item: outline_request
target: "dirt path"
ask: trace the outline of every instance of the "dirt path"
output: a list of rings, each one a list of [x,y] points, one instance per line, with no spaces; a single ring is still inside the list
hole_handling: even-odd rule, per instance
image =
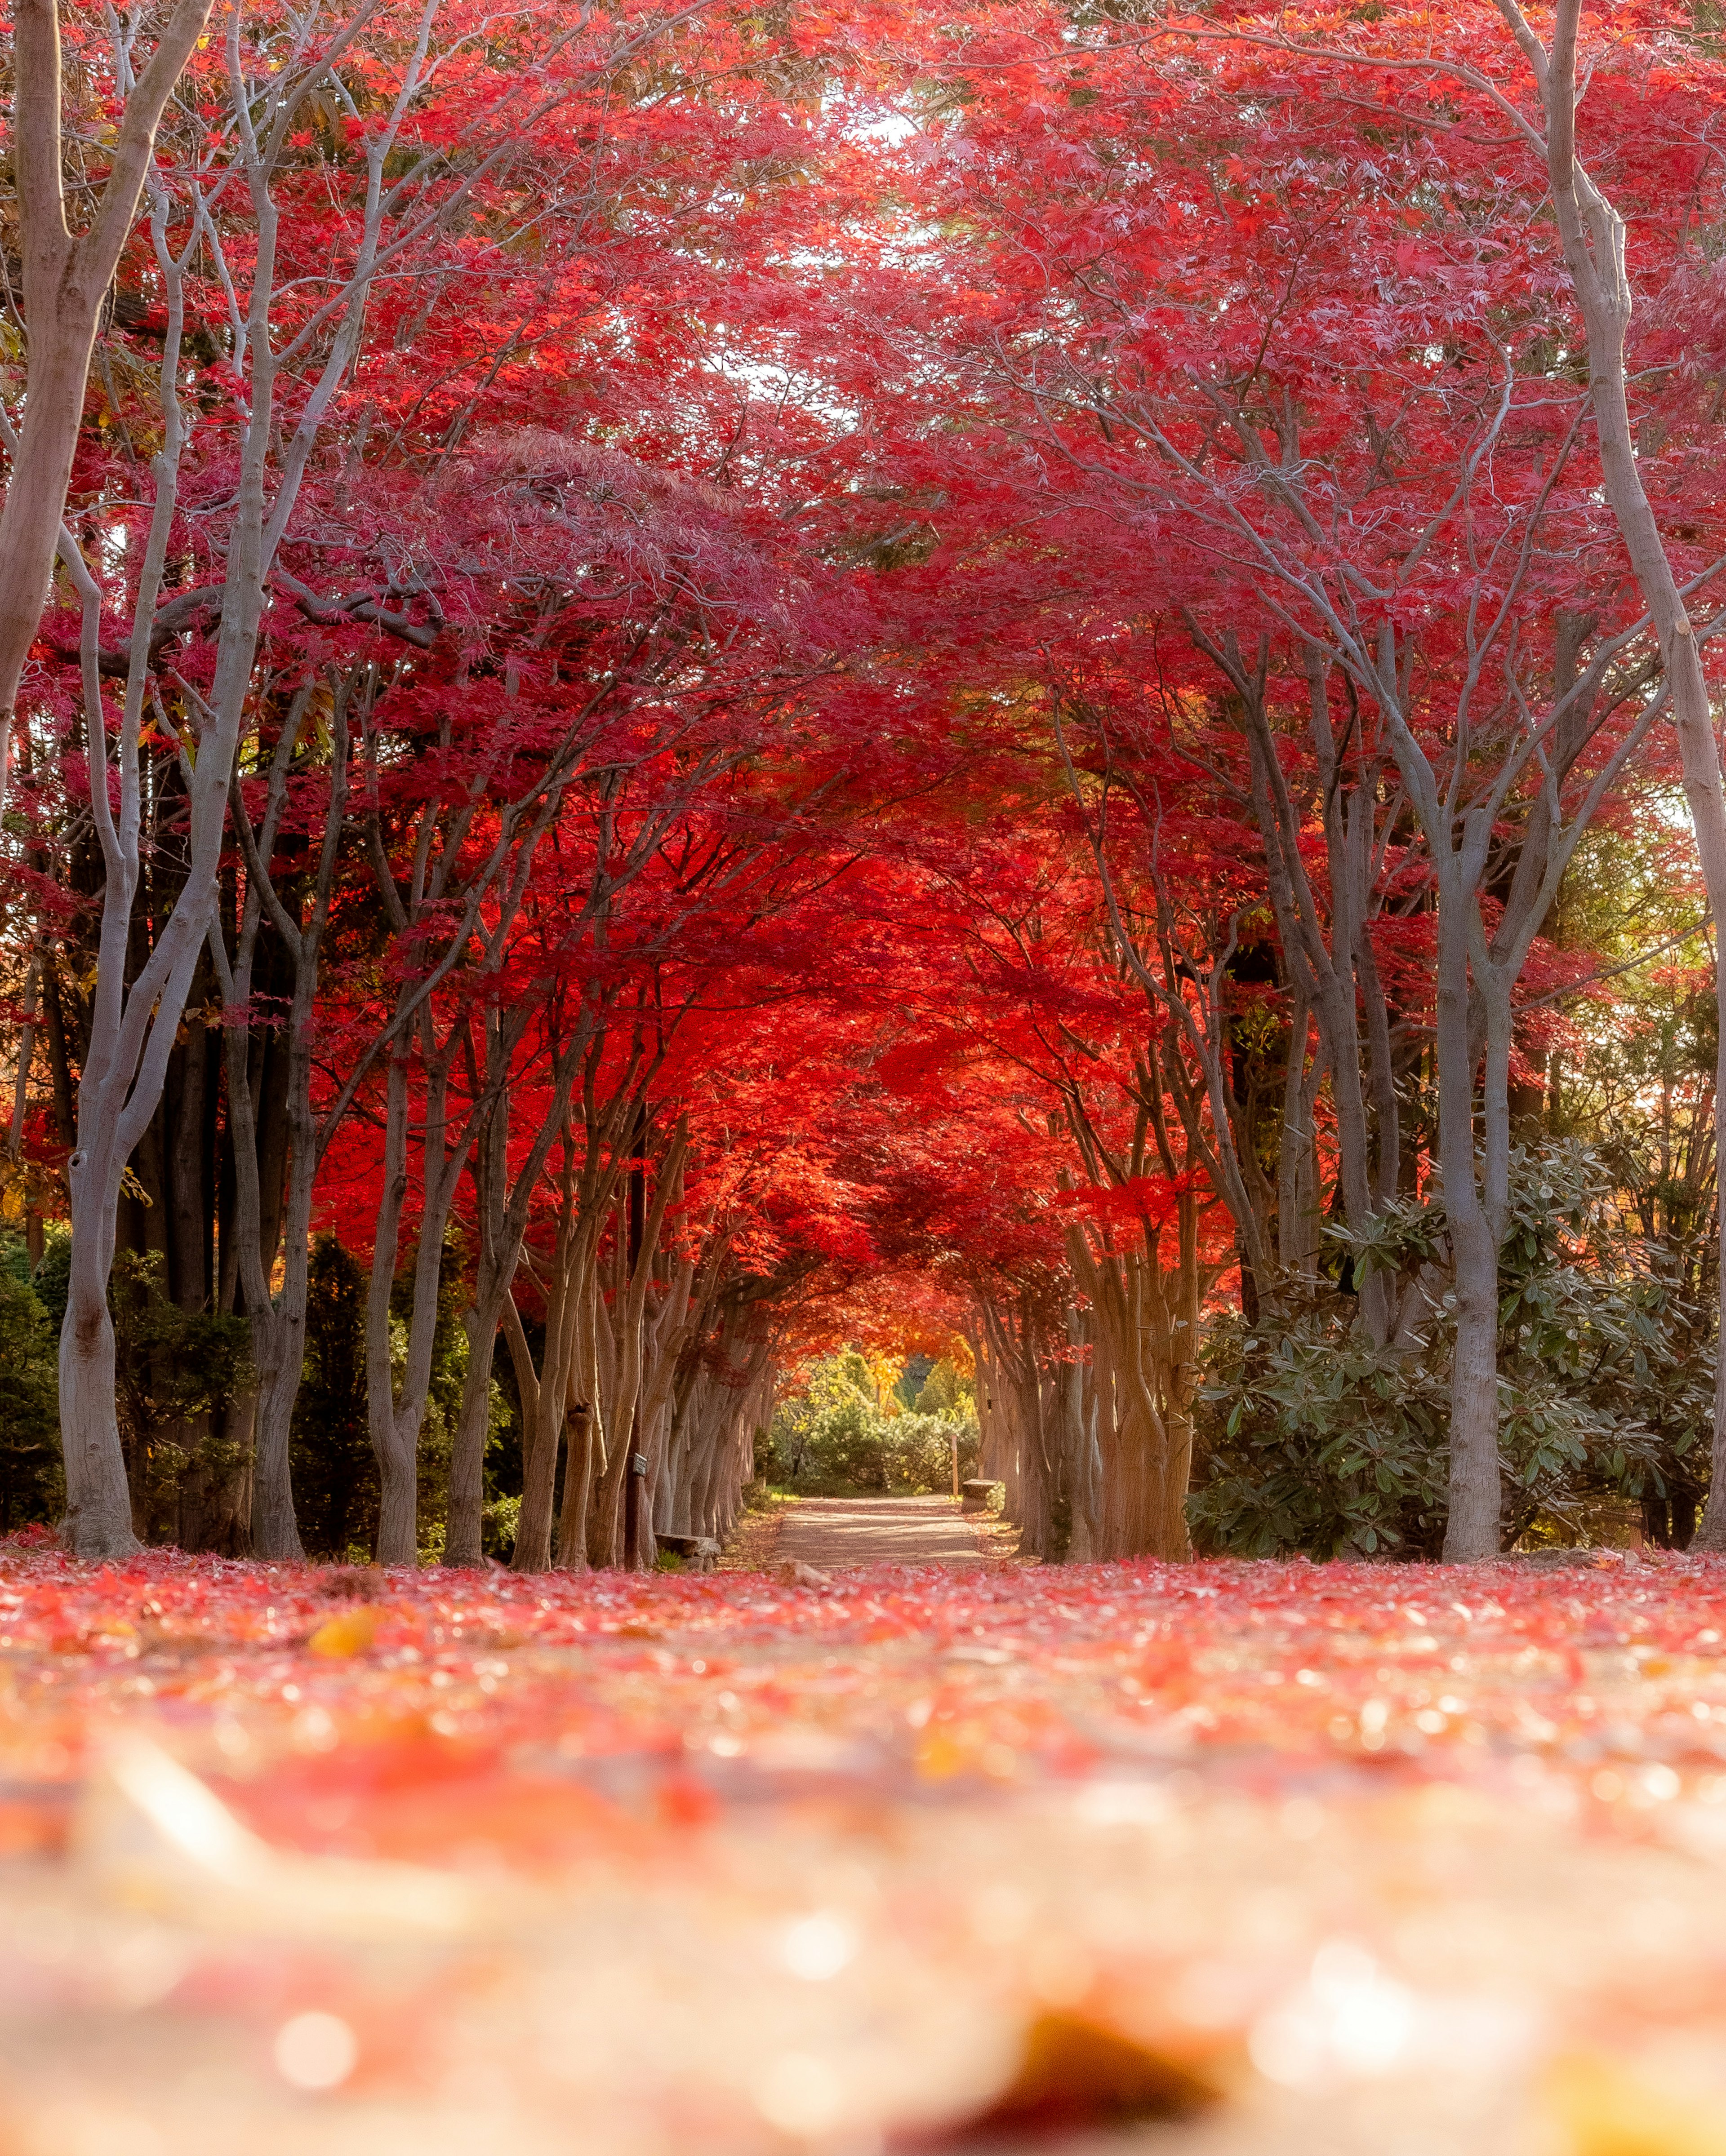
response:
[[[768,1511],[745,1510],[736,1522],[716,1568],[720,1571],[768,1571],[777,1560],[778,1544],[787,1508],[777,1505]]]
[[[973,1519],[961,1517],[957,1502],[952,1497],[934,1496],[860,1499],[804,1498],[786,1511],[775,1554],[779,1562],[802,1562],[817,1568],[883,1563],[921,1565],[979,1562],[984,1556]]]

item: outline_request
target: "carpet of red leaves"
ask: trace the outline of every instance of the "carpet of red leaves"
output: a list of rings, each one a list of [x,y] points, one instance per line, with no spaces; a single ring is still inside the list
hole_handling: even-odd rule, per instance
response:
[[[0,1546],[0,2150],[73,2156],[248,2150],[742,2152],[1016,2143],[1109,2126],[1183,2150],[1453,2156],[1726,2156],[1726,1563],[1614,1556],[1465,1568],[1274,1564],[858,1570],[816,1590],[768,1578],[363,1572],[148,1557],[91,1568],[20,1537]]]

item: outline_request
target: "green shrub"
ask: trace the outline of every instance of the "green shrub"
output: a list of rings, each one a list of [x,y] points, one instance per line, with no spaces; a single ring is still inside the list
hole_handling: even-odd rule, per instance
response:
[[[920,1413],[975,1419],[975,1378],[961,1373],[950,1360],[944,1358],[933,1366],[912,1404]]]
[[[22,1240],[8,1236],[0,1241],[0,1533],[33,1522],[51,1523],[64,1512],[64,1481],[58,1439],[57,1343],[55,1327],[31,1284]]]
[[[249,1330],[244,1318],[218,1311],[183,1309],[165,1291],[166,1260],[161,1253],[121,1250],[115,1259],[109,1292],[116,1340],[116,1412],[138,1530],[152,1537],[173,1534],[182,1479],[193,1466],[215,1480],[226,1479],[244,1466],[245,1447],[225,1432],[221,1415],[252,1381],[249,1361]]]
[[[764,1443],[758,1447],[757,1473],[767,1481],[809,1493],[931,1493],[951,1491],[953,1439],[958,1435],[961,1478],[974,1467],[979,1447],[974,1408],[955,1391],[936,1395],[956,1401],[951,1411],[886,1413],[876,1404],[867,1366],[860,1354],[851,1349],[815,1365],[804,1391],[779,1404]],[[934,1380],[948,1365],[936,1365],[918,1390],[919,1403],[927,1402]]]
[[[494,1498],[482,1507],[482,1550],[486,1556],[506,1562],[512,1553],[518,1528],[521,1500],[520,1493]]]
[[[1196,1542],[1213,1552],[1261,1557],[1297,1549],[1317,1558],[1392,1553],[1436,1555],[1444,1528],[1446,1377],[1424,1358],[1401,1358],[1371,1346],[1333,1304],[1318,1302],[1261,1317],[1254,1327],[1233,1312],[1212,1324],[1202,1350],[1205,1380],[1196,1423],[1201,1465],[1188,1509]]]
[[[1611,1174],[1585,1147],[1563,1144],[1542,1155],[1519,1150],[1514,1163],[1511,1226],[1500,1257],[1500,1447],[1507,1481],[1503,1535],[1507,1546],[1529,1532],[1569,1541],[1585,1532],[1602,1499],[1635,1501],[1704,1476],[1712,1414],[1714,1355],[1707,1319],[1664,1249],[1640,1237],[1618,1212]],[[1375,1348],[1361,1334],[1349,1297],[1310,1291],[1286,1293],[1251,1326],[1236,1316],[1214,1323],[1207,1337],[1199,1419],[1199,1467],[1189,1510],[1200,1547],[1249,1556],[1300,1549],[1312,1556],[1438,1555],[1445,1528],[1449,1380],[1455,1315],[1446,1296],[1412,1353]],[[1357,1270],[1392,1266],[1404,1276],[1445,1251],[1442,1206],[1410,1201],[1385,1213],[1352,1248]]]
[[[958,1474],[963,1481],[974,1471],[979,1450],[978,1428],[974,1419],[918,1412],[897,1417],[886,1424],[883,1435],[890,1486],[919,1491],[951,1491],[953,1478],[953,1443],[955,1434],[958,1440]]]

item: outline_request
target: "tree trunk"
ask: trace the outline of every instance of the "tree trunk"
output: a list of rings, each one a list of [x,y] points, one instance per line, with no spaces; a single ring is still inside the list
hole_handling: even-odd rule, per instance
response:
[[[1458,1329],[1451,1375],[1448,1518],[1443,1553],[1446,1562],[1471,1562],[1497,1555],[1503,1487],[1497,1445],[1498,1240],[1477,1183],[1474,1106],[1475,1067],[1470,1034],[1466,897],[1453,874],[1441,891],[1436,1021],[1440,1087],[1439,1168],[1452,1253]]]
[[[374,1557],[381,1565],[417,1562],[416,1450],[419,1423],[414,1420],[405,1450],[392,1356],[391,1298],[398,1253],[401,1219],[408,1188],[408,1072],[403,1049],[391,1055],[387,1075],[383,1189],[368,1281],[366,1333],[367,1420],[380,1484],[379,1526]]]
[[[61,1534],[69,1548],[85,1558],[110,1558],[133,1554],[140,1546],[132,1527],[131,1497],[116,1412],[116,1342],[106,1294],[113,1255],[111,1231],[105,1245],[98,1231],[73,1240],[67,1310],[59,1343],[59,1395],[67,1504]],[[74,1176],[88,1173],[74,1155]]]
[[[561,1135],[565,1153],[558,1249],[561,1255],[586,1245],[569,1240],[581,1224],[572,1216],[581,1199],[591,1196],[598,1152],[590,1140],[581,1173],[575,1169],[571,1099],[574,1080],[590,1058],[595,1030],[587,1001],[555,1054],[550,1097],[544,1104],[540,1130],[511,1182],[511,1060],[526,1030],[525,1014],[511,1023],[493,1011],[483,1019],[486,1049],[483,1074],[470,1071],[474,1093],[493,1102],[473,1141],[470,1164],[480,1241],[473,1299],[462,1317],[470,1350],[451,1460],[444,1562],[450,1566],[476,1567],[483,1559],[484,1458],[490,1419],[490,1389],[497,1331],[511,1299],[532,1201],[551,1151]],[[537,1548],[542,1537],[537,1466],[529,1479],[536,1491],[530,1508],[524,1486],[523,1509],[529,1516],[529,1539]],[[532,1455],[527,1397],[524,1393],[524,1472]],[[547,1029],[557,1034],[554,1006],[547,1004]],[[542,1497],[548,1533],[550,1489]],[[555,1449],[550,1464],[555,1485]]]
[[[419,1563],[417,1453],[420,1418],[403,1411],[372,1419],[372,1433],[379,1477],[379,1508],[375,1560],[380,1566],[417,1567]]]
[[[491,1378],[500,1313],[486,1310],[477,1299],[461,1319],[468,1344],[468,1362],[451,1457],[444,1563],[448,1567],[473,1568],[483,1563],[484,1460],[490,1423]]]
[[[399,1382],[395,1375],[391,1341],[391,1308],[408,1180],[409,1067],[404,1050],[391,1055],[387,1077],[383,1195],[368,1283],[367,1327],[367,1416],[381,1484],[377,1563],[409,1567],[419,1563],[417,1455],[430,1384],[447,1224],[475,1128],[469,1116],[453,1149],[448,1145],[449,1071],[460,1042],[453,1036],[439,1048],[430,1038],[430,1016],[422,1016],[419,1066],[424,1080],[420,1214],[405,1357]]]
[[[1626,267],[1624,223],[1576,158],[1576,50],[1580,0],[1559,0],[1549,55],[1513,8],[1513,28],[1536,74],[1546,113],[1549,172],[1565,260],[1585,328],[1602,483],[1657,636],[1671,697],[1684,789],[1718,942],[1726,919],[1726,798],[1706,678],[1693,626],[1638,468],[1627,396],[1626,341],[1633,311],[1633,296]],[[1723,1233],[1715,1271],[1718,1349],[1710,1497],[1693,1548],[1726,1552],[1726,1233]],[[1726,1101],[1726,1026],[1719,1028],[1714,1099]]]
[[[317,1134],[311,1100],[311,1026],[317,975],[318,918],[303,932],[285,1056],[286,1111],[283,1122],[287,1147],[285,1205],[261,1227],[259,1252],[267,1276],[280,1246],[284,1270],[280,1290],[253,1315],[252,1329],[257,1378],[254,1544],[260,1558],[299,1560],[304,1556],[292,1488],[290,1460],[291,1427],[306,1355],[312,1206],[317,1160]],[[276,1156],[266,1148],[260,1178]]]
[[[87,229],[74,241],[65,221],[61,120],[62,64],[55,0],[14,0],[13,167],[18,207],[28,368],[23,423],[13,448],[12,471],[0,516],[0,815],[4,812],[16,699],[28,654],[37,632],[59,539],[100,312],[133,223],[161,114],[207,20],[212,0],[181,0],[162,31],[155,53],[126,100],[106,179]]]

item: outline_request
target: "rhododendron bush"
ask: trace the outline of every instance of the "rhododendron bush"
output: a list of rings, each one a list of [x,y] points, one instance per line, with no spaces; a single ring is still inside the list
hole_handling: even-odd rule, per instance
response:
[[[644,1580],[323,1571],[154,1556],[95,1569],[15,1542],[3,1555],[6,2119],[13,2146],[64,2148],[506,2147],[814,2148],[1081,2133],[1158,2120],[1174,2148],[1382,2149],[1415,2118],[1428,2150],[1708,2151],[1720,2146],[1721,1854],[1726,1845],[1726,1579],[1712,1560],[1513,1563],[1479,1571],[1310,1565],[869,1568],[810,1589],[758,1573]]]

